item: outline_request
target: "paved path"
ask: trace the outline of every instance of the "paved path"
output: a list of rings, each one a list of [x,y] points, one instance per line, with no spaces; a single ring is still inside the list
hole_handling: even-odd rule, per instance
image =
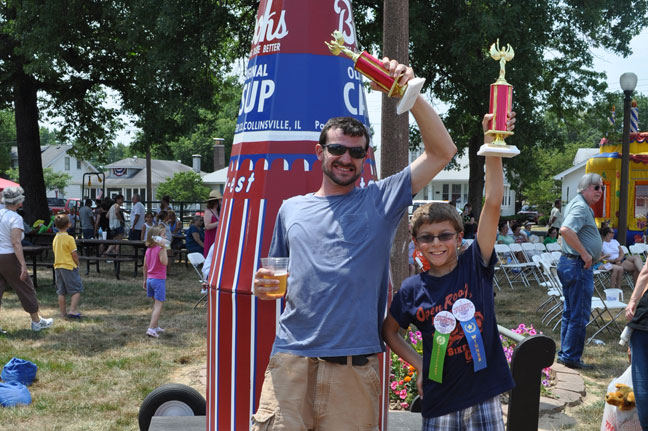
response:
[[[567,368],[560,364],[555,363],[551,366],[555,373],[556,385],[550,390],[560,398],[556,399],[541,397],[539,409],[540,415],[538,431],[551,431],[569,426],[576,425],[576,420],[564,414],[565,406],[575,406],[581,403],[585,392],[585,385],[582,377],[577,371]],[[204,417],[187,418],[155,417],[151,424],[151,431],[175,430],[180,429],[188,431],[205,430]],[[413,413],[405,411],[389,411],[388,431],[420,431],[422,421],[420,413]],[[206,369],[201,369],[199,380],[206,385]],[[508,406],[504,404],[503,409],[505,413],[505,423]]]

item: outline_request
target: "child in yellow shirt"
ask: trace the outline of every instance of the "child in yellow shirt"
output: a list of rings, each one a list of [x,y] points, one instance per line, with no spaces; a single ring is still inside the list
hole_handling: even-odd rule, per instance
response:
[[[64,318],[76,319],[80,319],[82,315],[78,310],[78,306],[83,288],[82,282],[78,271],[79,259],[78,259],[76,243],[73,237],[68,234],[67,230],[71,225],[68,215],[64,214],[58,214],[55,219],[55,225],[58,231],[53,241],[54,261],[54,265],[59,307]],[[66,295],[71,295],[70,306],[70,312],[66,313]]]

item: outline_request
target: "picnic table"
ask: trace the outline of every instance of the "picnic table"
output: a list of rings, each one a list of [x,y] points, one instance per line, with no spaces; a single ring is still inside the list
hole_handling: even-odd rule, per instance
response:
[[[144,253],[140,254],[140,249],[146,249],[145,241],[124,239],[120,240],[110,239],[76,239],[79,261],[86,261],[86,275],[89,274],[91,262],[95,264],[97,273],[100,273],[99,263],[103,261],[114,264],[116,278],[119,280],[120,272],[120,266],[122,262],[133,262],[134,271],[133,272],[134,277],[138,277],[138,268],[144,264],[140,262]],[[99,250],[101,245],[105,245],[104,252],[108,246],[115,245],[120,245],[120,255],[100,255]],[[124,246],[133,247],[133,254],[127,254],[122,251]]]
[[[53,262],[38,262],[38,259],[41,258],[43,253],[52,249],[48,246],[38,246],[22,246],[24,256],[26,261],[29,259],[31,260],[32,272],[33,283],[35,288],[38,288],[37,279],[37,269],[40,265],[48,268],[52,268],[53,285],[55,282],[55,277],[54,273]]]

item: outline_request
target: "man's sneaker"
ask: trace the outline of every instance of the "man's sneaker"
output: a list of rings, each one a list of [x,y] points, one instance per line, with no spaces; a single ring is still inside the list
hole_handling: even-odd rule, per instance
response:
[[[0,335],[8,334],[6,333],[8,332],[1,327],[0,328]]]
[[[42,316],[39,322],[33,322],[32,320],[31,327],[32,331],[38,332],[42,329],[50,328],[53,324],[53,318],[42,318]]]
[[[159,334],[160,333],[165,332],[165,329],[158,326],[158,327],[154,329],[155,332]]]
[[[153,338],[159,338],[159,336],[155,329],[149,328],[148,328],[146,332],[146,335]]]

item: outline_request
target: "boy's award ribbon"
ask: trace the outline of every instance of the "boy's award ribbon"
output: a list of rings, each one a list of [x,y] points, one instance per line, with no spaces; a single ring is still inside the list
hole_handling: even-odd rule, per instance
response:
[[[461,325],[467,340],[473,360],[474,368],[475,373],[476,372],[487,367],[483,341],[476,321],[474,317],[475,313],[475,305],[469,300],[464,298],[460,298],[453,304],[452,313],[459,321]]]
[[[443,366],[450,334],[454,329],[456,325],[456,320],[452,313],[446,311],[442,311],[437,313],[434,319],[435,332],[433,335],[433,347],[431,355],[429,371],[429,379],[442,384]]]

